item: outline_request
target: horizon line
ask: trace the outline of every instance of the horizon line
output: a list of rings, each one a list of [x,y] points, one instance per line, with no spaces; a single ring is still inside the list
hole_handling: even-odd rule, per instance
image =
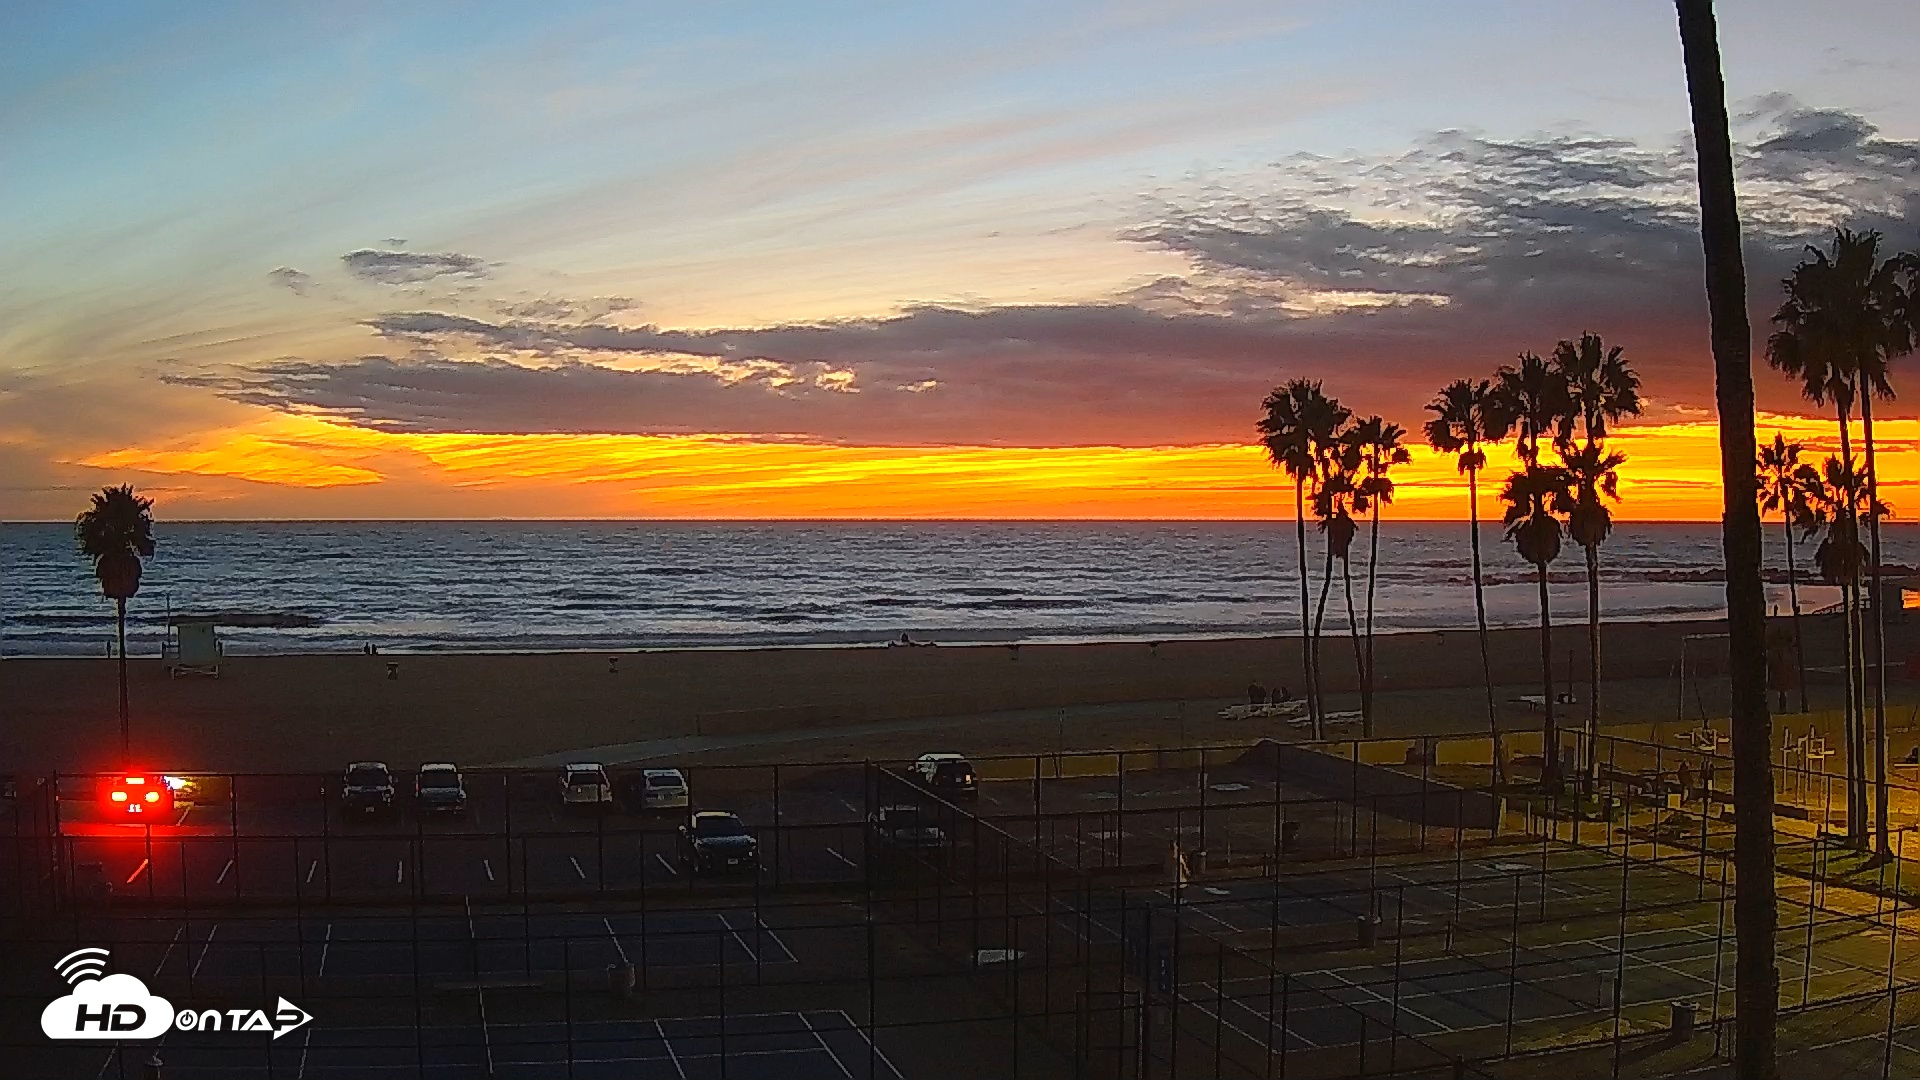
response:
[[[585,524],[615,523],[630,524],[918,524],[987,524],[996,523],[1053,524],[1148,523],[1189,524],[1294,523],[1293,517],[1057,517],[1035,516],[979,517],[881,516],[749,517],[353,517],[349,518],[301,517],[172,518],[157,520],[156,524]],[[1624,518],[1615,516],[1614,525],[1718,525],[1718,519],[1666,518]],[[1469,524],[1466,518],[1382,517],[1381,524]],[[0,525],[71,525],[70,519],[0,519]],[[1482,517],[1480,526],[1502,527],[1496,517]],[[1912,521],[1883,520],[1883,527],[1916,524]]]

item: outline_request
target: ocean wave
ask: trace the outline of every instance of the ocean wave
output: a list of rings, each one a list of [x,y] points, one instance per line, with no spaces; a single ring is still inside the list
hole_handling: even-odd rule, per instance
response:
[[[1298,589],[1291,520],[1281,523],[937,523],[750,524],[540,523],[197,525],[166,529],[128,618],[138,655],[155,655],[168,610],[215,613],[230,654],[354,650],[373,640],[384,650],[489,651],[878,643],[906,631],[940,641],[1066,641],[1294,634]],[[0,524],[0,650],[12,655],[100,655],[113,632],[113,609],[71,554],[71,526]],[[1621,523],[1602,552],[1603,612],[1610,619],[1712,617],[1724,608],[1717,527]],[[1471,627],[1474,608],[1466,530],[1462,524],[1385,523],[1382,528],[1377,623],[1397,630]],[[1497,625],[1528,625],[1536,618],[1533,571],[1489,528],[1485,549],[1489,618]],[[1584,614],[1584,565],[1571,544],[1551,570],[1556,610]],[[1920,526],[1892,522],[1885,537],[1890,562],[1920,562]],[[1769,600],[1785,607],[1785,552],[1775,532],[1766,547]],[[1318,536],[1309,534],[1311,585],[1317,593],[1323,566]],[[1830,592],[1802,572],[1802,606],[1813,606]],[[1356,600],[1364,587],[1365,550],[1353,561]],[[1328,618],[1341,625],[1345,613],[1336,588]]]

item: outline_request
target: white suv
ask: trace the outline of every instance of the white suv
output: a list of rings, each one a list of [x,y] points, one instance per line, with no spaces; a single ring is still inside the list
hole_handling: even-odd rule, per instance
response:
[[[603,809],[613,802],[612,786],[602,765],[595,763],[573,763],[566,765],[560,780],[560,785],[563,807],[570,809]]]
[[[684,776],[678,769],[647,769],[642,771],[641,786],[641,805],[644,810],[686,809],[690,803],[689,787]]]

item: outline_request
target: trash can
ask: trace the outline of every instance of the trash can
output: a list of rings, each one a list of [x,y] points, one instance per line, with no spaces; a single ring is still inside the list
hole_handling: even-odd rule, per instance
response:
[[[1369,914],[1356,917],[1357,939],[1358,945],[1362,948],[1370,948],[1374,946],[1377,940],[1378,920]]]
[[[606,967],[606,972],[609,992],[616,998],[624,999],[630,996],[636,986],[636,969],[632,963],[611,963]]]
[[[1675,1041],[1685,1041],[1693,1036],[1698,1004],[1690,1001],[1674,1001],[1670,1003],[1671,1015],[1671,1034]]]
[[[1295,820],[1289,820],[1281,822],[1281,832],[1280,836],[1281,850],[1282,854],[1291,854],[1297,851],[1302,822]]]

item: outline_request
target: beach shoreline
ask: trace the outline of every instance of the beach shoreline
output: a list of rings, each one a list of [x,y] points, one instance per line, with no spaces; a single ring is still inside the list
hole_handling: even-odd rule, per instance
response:
[[[216,678],[170,677],[157,658],[130,660],[132,729],[136,758],[154,767],[247,771],[324,771],[355,758],[380,758],[397,764],[444,758],[479,764],[520,760],[586,748],[692,736],[731,737],[943,717],[962,717],[1135,702],[1216,703],[1244,698],[1250,682],[1303,695],[1298,638],[1253,637],[1084,644],[624,651],[493,654],[329,654],[229,656]],[[119,746],[114,663],[106,658],[11,657],[0,661],[0,699],[9,715],[0,742],[0,772],[112,768]],[[1475,632],[1383,633],[1375,639],[1381,694],[1479,687],[1482,671]],[[1683,648],[1710,658],[1720,620],[1676,620],[1602,624],[1603,679],[1668,679]],[[1540,652],[1536,630],[1490,631],[1492,676],[1502,698],[1538,692]],[[1586,627],[1574,623],[1554,628],[1555,678],[1584,686]],[[1350,641],[1329,634],[1321,643],[1325,688],[1336,695],[1356,689]],[[1838,619],[1808,618],[1810,665],[1838,661]],[[1914,631],[1908,623],[1889,642],[1889,656],[1910,656]]]

